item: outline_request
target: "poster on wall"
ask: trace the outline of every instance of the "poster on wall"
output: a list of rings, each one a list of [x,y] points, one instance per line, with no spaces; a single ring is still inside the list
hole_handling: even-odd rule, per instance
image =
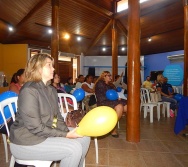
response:
[[[183,70],[181,66],[179,65],[168,65],[167,67],[166,65],[165,71],[164,69],[163,75],[168,78],[168,83],[169,83],[174,86],[181,86],[183,81]]]

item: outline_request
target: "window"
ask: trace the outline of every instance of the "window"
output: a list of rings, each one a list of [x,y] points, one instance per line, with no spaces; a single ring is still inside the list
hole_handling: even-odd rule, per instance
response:
[[[120,12],[124,10],[128,9],[128,0],[121,0],[117,2],[117,12]],[[140,0],[140,4],[141,3],[148,1],[149,0]]]

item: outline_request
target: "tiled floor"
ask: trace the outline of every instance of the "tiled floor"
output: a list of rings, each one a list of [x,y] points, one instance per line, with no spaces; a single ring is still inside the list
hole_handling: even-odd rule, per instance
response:
[[[174,126],[175,118],[165,118],[161,116],[160,121],[157,121],[156,114],[154,114],[154,122],[151,124],[149,121],[149,115],[145,120],[142,113],[141,118],[141,139],[139,143],[131,143],[126,141],[126,120],[124,116],[120,121],[120,131],[119,129],[120,137],[118,138],[114,138],[109,135],[99,138],[98,137],[99,151],[99,162],[98,166],[95,162],[95,155],[94,140],[92,140],[89,151],[86,158],[86,167],[188,167],[188,138],[183,137],[180,133],[177,137],[173,131]],[[10,165],[5,163],[4,150],[2,140],[0,142],[0,167],[7,167]],[[188,127],[187,129],[183,132],[188,132]]]

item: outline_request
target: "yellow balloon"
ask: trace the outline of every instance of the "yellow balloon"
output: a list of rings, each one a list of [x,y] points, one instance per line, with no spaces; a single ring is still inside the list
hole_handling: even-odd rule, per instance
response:
[[[110,107],[104,106],[100,106],[93,109],[86,114],[80,122],[76,132],[81,135],[85,136],[89,136],[93,137],[102,136],[108,133],[114,128],[117,123],[118,119],[116,111]]]

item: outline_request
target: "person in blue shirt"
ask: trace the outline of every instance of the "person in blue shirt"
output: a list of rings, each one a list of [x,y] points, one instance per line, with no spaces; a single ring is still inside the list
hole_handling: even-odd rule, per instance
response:
[[[163,75],[161,74],[160,73],[157,77],[157,82],[156,86],[157,92],[158,90],[161,94],[162,101],[166,102],[170,102],[170,116],[173,117],[174,117],[174,113],[177,108],[177,100],[176,100],[172,97],[174,96],[173,94],[169,94],[169,92],[168,88],[170,84],[166,84],[165,81],[165,79]]]
[[[174,93],[174,90],[171,84],[168,83],[168,78],[166,77],[164,77],[164,84],[165,90],[169,90],[168,91],[169,96],[171,93],[171,95],[175,95],[177,93]]]

